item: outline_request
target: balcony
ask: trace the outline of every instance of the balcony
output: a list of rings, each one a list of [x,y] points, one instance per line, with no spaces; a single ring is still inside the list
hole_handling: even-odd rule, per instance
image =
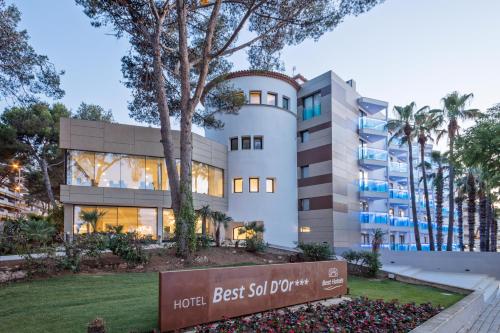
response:
[[[393,161],[389,162],[389,179],[405,184],[408,182],[408,164],[403,162],[391,162]]]
[[[403,217],[391,216],[390,219],[390,225],[396,227],[408,227],[412,226],[411,222],[409,218],[410,217]]]
[[[359,135],[367,141],[372,143],[381,140],[385,140],[387,136],[386,121],[372,118],[364,117],[359,117]]]
[[[400,158],[403,158],[407,159],[408,148],[407,144],[402,144],[401,139],[397,138],[393,138],[389,144],[388,147],[389,152],[394,155]]]
[[[408,205],[410,197],[408,191],[406,190],[390,189],[389,192],[389,201],[391,204]]]
[[[386,181],[378,180],[360,179],[359,184],[360,197],[365,198],[370,200],[387,199],[388,197],[388,184]]]
[[[370,224],[368,223],[375,224],[387,224],[388,222],[388,215],[387,213],[367,212],[360,212],[359,221],[360,223],[365,224]]]
[[[387,167],[387,151],[379,149],[370,148],[364,147],[359,147],[358,154],[359,161],[360,165],[369,170],[373,170]]]
[[[358,104],[361,109],[367,113],[372,115],[377,113],[385,109],[389,106],[387,102],[374,99],[365,97],[361,97],[359,98],[358,99]]]

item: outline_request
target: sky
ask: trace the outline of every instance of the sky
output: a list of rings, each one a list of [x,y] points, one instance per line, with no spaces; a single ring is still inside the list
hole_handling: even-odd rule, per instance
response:
[[[349,17],[335,29],[316,41],[309,40],[297,46],[287,47],[282,54],[287,74],[300,73],[309,79],[331,69],[345,80],[354,79],[357,83],[357,89],[364,96],[388,101],[390,105],[405,105],[415,100],[418,107],[428,105],[434,108],[440,107],[440,98],[455,90],[464,93],[475,93],[471,106],[483,110],[500,101],[500,0],[387,0],[369,12],[356,17]],[[128,50],[127,39],[117,40],[112,34],[111,28],[94,28],[83,12],[72,0],[7,0],[7,3],[15,3],[22,12],[21,28],[27,29],[31,38],[30,42],[37,52],[48,56],[57,69],[66,71],[61,84],[67,95],[60,101],[74,111],[81,102],[98,104],[107,109],[112,109],[116,122],[134,124],[128,115],[127,104],[132,96],[122,83],[121,58]],[[232,58],[236,69],[247,69],[246,53],[242,52]]]

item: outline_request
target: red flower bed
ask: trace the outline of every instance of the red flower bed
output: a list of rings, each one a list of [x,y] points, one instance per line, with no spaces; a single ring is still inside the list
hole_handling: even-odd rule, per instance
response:
[[[270,333],[279,332],[288,333],[317,332],[354,332],[358,333],[365,332],[373,333],[386,332],[408,332],[441,311],[443,308],[435,307],[430,304],[401,304],[396,301],[386,302],[379,300],[374,301],[363,298],[359,298],[352,301],[330,306],[318,305],[307,305],[293,312],[288,309],[275,310],[245,318],[241,318],[197,327],[196,331],[201,333],[214,333],[218,332],[227,333],[247,332]]]

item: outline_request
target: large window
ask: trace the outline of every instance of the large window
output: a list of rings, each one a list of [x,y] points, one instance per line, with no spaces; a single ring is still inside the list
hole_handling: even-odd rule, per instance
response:
[[[106,153],[100,153],[77,151],[68,151],[67,172],[67,185],[138,189],[161,190],[170,190],[168,180],[168,174],[164,158]],[[224,179],[223,170],[200,162],[193,161],[192,168],[192,180],[193,192],[220,197],[224,196]],[[180,161],[176,160],[177,173],[180,169]]]
[[[123,232],[136,232],[142,235],[150,235],[156,238],[157,212],[157,208],[121,207],[94,206],[74,206],[74,234],[82,234],[93,231],[91,226],[80,218],[81,211],[88,211],[97,210],[104,214],[98,222],[96,229],[97,232],[105,232],[111,227],[120,225],[123,226]]]
[[[250,91],[250,104],[261,104],[261,92],[259,91]]]
[[[307,120],[320,115],[321,113],[321,96],[320,92],[315,94],[304,98],[303,103],[303,120]]]
[[[173,239],[175,235],[175,218],[174,213],[172,209],[163,209],[163,214],[162,218],[163,224],[163,239]],[[202,233],[202,218],[197,218],[195,225],[195,233],[200,234]],[[207,234],[212,232],[211,228],[210,223],[207,222]]]

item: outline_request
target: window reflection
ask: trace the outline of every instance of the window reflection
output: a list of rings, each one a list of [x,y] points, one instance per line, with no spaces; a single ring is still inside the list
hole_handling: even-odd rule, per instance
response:
[[[208,194],[209,180],[208,182],[209,174],[209,169],[208,165],[202,163],[196,162],[192,162],[192,189],[194,193]]]
[[[95,184],[99,187],[107,187],[120,188],[120,154],[102,153],[95,153]]]
[[[209,179],[208,190],[209,190],[208,194],[212,196],[221,197],[223,197],[224,193],[224,181],[223,170],[218,168],[213,167],[209,167]]]
[[[94,179],[94,153],[87,152],[81,151],[73,151],[68,157],[67,179],[72,184],[82,186],[91,186]]]
[[[121,158],[121,188],[140,189],[146,189],[145,178],[145,157],[130,156],[124,155]]]
[[[172,209],[163,209],[163,239],[173,239],[175,236],[175,217],[174,213]],[[202,234],[202,218],[197,218],[195,222],[195,234]],[[212,231],[212,229],[210,225],[210,221],[207,221],[207,234],[210,235]]]
[[[161,190],[162,188],[161,183],[163,175],[162,172],[162,159],[158,158],[148,157],[146,158],[145,173],[145,189],[156,190]]]

